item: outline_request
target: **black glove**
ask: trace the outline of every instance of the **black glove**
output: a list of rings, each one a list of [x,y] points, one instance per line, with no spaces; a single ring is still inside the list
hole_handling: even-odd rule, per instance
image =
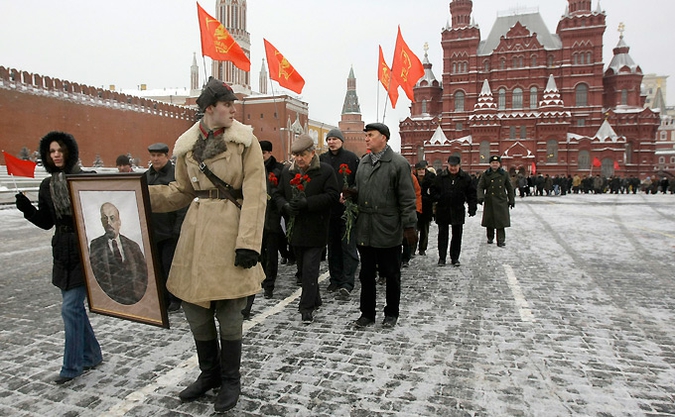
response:
[[[478,204],[483,205],[484,199],[482,198],[478,198],[477,201]]]
[[[307,200],[305,196],[300,196],[290,201],[290,206],[293,211],[299,212],[307,208],[308,205]]]
[[[471,209],[468,213],[469,217],[472,217],[476,215],[476,211],[474,210],[471,211]]]
[[[36,210],[32,204],[29,198],[22,193],[18,193],[15,195],[16,199],[16,206],[20,211],[29,216],[33,214]]]
[[[299,214],[299,211],[294,209],[293,208],[290,203],[285,203],[282,208],[282,212],[289,216],[295,216]]]
[[[343,197],[346,199],[352,199],[353,201],[357,200],[358,195],[358,191],[354,188],[347,187],[343,187],[342,192]]]
[[[259,254],[253,250],[247,249],[236,249],[235,263],[234,264],[235,266],[239,266],[246,269],[250,268],[254,266],[258,263]]]
[[[512,209],[515,208],[515,203],[509,203],[509,207]]]
[[[414,227],[409,227],[404,229],[404,238],[408,244],[411,248],[414,248],[417,243],[418,239],[417,237],[417,233]]]

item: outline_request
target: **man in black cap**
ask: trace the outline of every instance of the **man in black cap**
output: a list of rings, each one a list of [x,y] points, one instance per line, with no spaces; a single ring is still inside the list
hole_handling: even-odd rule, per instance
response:
[[[332,205],[339,199],[339,190],[337,180],[332,167],[326,163],[322,163],[316,153],[313,139],[308,134],[302,134],[292,143],[291,150],[294,159],[291,165],[284,167],[274,196],[275,202],[280,211],[289,216],[287,235],[296,257],[297,266],[302,284],[302,291],[299,307],[302,322],[306,324],[312,323],[314,311],[322,304],[318,282],[321,255],[328,241],[328,220]]]
[[[461,158],[454,155],[447,158],[448,167],[439,174],[435,179],[432,186],[431,193],[436,204],[436,220],[439,230],[438,238],[439,266],[445,266],[448,249],[449,226],[452,225],[452,239],[450,245],[451,264],[456,267],[460,266],[459,258],[461,250],[463,227],[465,220],[465,205],[467,205],[469,217],[475,216],[477,208],[476,188],[472,179],[469,174],[461,170]]]
[[[344,298],[349,296],[354,287],[355,275],[359,262],[355,239],[353,239],[353,230],[346,235],[346,220],[342,218],[345,210],[343,197],[332,206],[329,226],[328,247],[328,260],[330,275],[330,281],[327,291],[331,292],[338,291],[339,295]],[[359,159],[354,153],[344,148],[344,138],[342,132],[338,129],[332,129],[327,133],[326,142],[329,150],[320,155],[320,160],[332,166],[334,170],[341,188],[348,187],[353,187]]]
[[[258,263],[261,245],[267,201],[266,176],[260,145],[251,128],[235,119],[237,97],[230,86],[211,77],[196,100],[203,117],[177,139],[172,151],[176,158],[175,173],[176,180],[166,185],[149,186],[152,209],[157,212],[166,212],[189,206],[181,232],[166,288],[182,300],[182,306],[195,341],[201,373],[195,381],[178,394],[181,401],[193,401],[201,397],[210,389],[220,387],[214,403],[215,412],[222,413],[235,407],[241,392],[241,367],[243,323],[242,309],[246,307],[247,297],[260,291],[265,272]]]
[[[480,177],[477,188],[478,205],[485,203],[483,213],[481,225],[486,228],[487,236],[487,243],[491,245],[494,241],[495,229],[497,230],[497,244],[500,248],[505,246],[505,228],[510,226],[510,217],[509,208],[515,208],[515,194],[510,179],[509,175],[501,166],[501,161],[499,156],[491,156],[489,160],[490,166]]]
[[[158,273],[168,312],[178,311],[182,302],[166,289],[166,282],[168,278],[186,209],[184,208],[175,211],[163,213],[151,213],[153,239],[157,247],[160,267]],[[175,169],[169,158],[169,146],[164,143],[153,143],[148,148],[151,164],[145,174],[148,185],[166,185],[175,180]]]
[[[116,166],[118,170],[118,172],[123,173],[133,172],[130,159],[127,155],[119,155],[116,160]]]
[[[416,210],[416,199],[409,162],[403,157],[394,152],[388,144],[390,133],[388,127],[381,123],[372,123],[365,126],[365,140],[367,148],[370,152],[361,158],[355,181],[356,189],[348,194],[358,202],[359,213],[356,224],[354,236],[360,254],[361,266],[359,277],[361,285],[360,308],[361,316],[353,323],[358,329],[374,325],[376,313],[376,278],[379,273],[386,281],[386,304],[384,310],[385,317],[382,326],[388,328],[395,327],[399,316],[401,264],[401,245],[404,236],[411,248],[418,242],[415,227],[417,221]]]
[[[417,228],[419,232],[419,240],[418,245],[419,255],[425,256],[428,245],[428,238],[430,222],[433,218],[433,200],[430,191],[432,185],[436,177],[435,174],[427,169],[428,165],[426,161],[420,161],[415,164],[415,175],[418,181],[421,190],[422,204],[422,213],[417,213],[418,217]],[[411,248],[413,256],[415,252],[415,248]]]

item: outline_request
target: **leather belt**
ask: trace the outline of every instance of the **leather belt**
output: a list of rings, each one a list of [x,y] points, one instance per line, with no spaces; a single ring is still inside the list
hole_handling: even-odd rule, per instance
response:
[[[220,192],[220,190],[215,188],[213,189],[205,190],[201,190],[195,191],[196,197],[210,199],[229,199],[228,196],[227,196]]]

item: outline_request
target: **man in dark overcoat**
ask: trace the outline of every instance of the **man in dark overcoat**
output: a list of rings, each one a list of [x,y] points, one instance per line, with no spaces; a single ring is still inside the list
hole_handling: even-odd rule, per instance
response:
[[[449,229],[452,225],[452,239],[450,245],[450,252],[451,264],[456,267],[460,266],[459,258],[461,250],[463,227],[465,220],[466,206],[468,206],[469,217],[475,216],[477,208],[477,199],[476,188],[469,174],[461,169],[461,159],[457,156],[449,156],[448,161],[448,167],[437,176],[432,184],[431,195],[436,203],[436,222],[439,228],[438,241],[439,260],[437,265],[442,266],[446,264],[446,256],[448,251]]]
[[[508,173],[501,166],[501,161],[499,156],[490,156],[490,167],[481,175],[477,189],[478,204],[484,204],[485,202],[481,226],[486,227],[487,235],[487,243],[491,245],[494,241],[495,228],[497,232],[497,244],[500,248],[505,246],[505,228],[510,226],[510,217],[509,208],[515,208],[515,194]]]

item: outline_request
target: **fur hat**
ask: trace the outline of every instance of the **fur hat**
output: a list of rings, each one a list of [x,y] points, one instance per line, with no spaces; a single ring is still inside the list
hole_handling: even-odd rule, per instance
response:
[[[225,102],[238,100],[230,86],[224,82],[211,77],[210,77],[196,101],[197,104],[202,112],[208,107],[221,101]]]
[[[383,135],[388,139],[390,138],[390,133],[389,128],[385,125],[381,123],[370,123],[365,126],[364,131],[365,132],[376,130]]]
[[[129,157],[126,155],[119,155],[116,160],[116,166],[124,166],[129,165],[130,167],[131,163]]]
[[[302,134],[294,141],[291,147],[291,153],[295,154],[296,153],[301,153],[306,150],[312,148],[314,145],[314,141],[310,136],[306,134]]]
[[[342,132],[338,129],[331,129],[326,136],[326,139],[333,137],[338,139],[344,142],[344,138]]]
[[[41,138],[39,145],[40,156],[46,171],[51,174],[62,170],[53,165],[49,152],[50,144],[55,141],[59,142],[61,146],[66,148],[67,154],[63,171],[69,173],[77,166],[79,158],[79,151],[77,143],[72,135],[68,133],[56,131],[53,131]]]
[[[501,160],[499,156],[495,155],[494,155],[489,158],[489,162],[494,162],[492,161],[500,162],[501,164]]]
[[[266,140],[263,140],[259,142],[262,151],[265,151],[272,152],[273,148],[273,146],[271,142]]]

